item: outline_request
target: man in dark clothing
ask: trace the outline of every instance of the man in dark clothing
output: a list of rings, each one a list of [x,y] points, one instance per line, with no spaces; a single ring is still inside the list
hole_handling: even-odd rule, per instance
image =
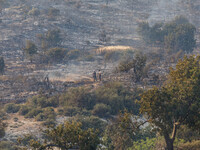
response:
[[[94,70],[93,75],[94,82],[97,81],[96,72]]]
[[[101,71],[99,69],[98,76],[100,82],[101,80]]]

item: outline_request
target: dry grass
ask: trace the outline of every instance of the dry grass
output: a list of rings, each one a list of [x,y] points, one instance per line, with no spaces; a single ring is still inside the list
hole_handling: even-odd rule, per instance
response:
[[[128,46],[123,46],[119,45],[117,46],[109,46],[98,48],[96,51],[97,54],[100,54],[104,52],[113,51],[122,51],[133,50],[131,51],[137,50],[135,48]]]

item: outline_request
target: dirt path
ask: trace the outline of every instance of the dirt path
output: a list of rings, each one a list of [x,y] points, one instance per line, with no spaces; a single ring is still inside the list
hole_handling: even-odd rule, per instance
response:
[[[25,118],[24,117],[17,114],[8,114],[8,120],[7,118],[6,122],[8,125],[6,129],[6,134],[4,138],[6,139],[10,139],[11,141],[15,141],[21,136],[28,134],[32,134],[38,137],[42,136],[41,135],[40,130],[41,132],[41,122],[38,122],[33,119],[29,119]]]

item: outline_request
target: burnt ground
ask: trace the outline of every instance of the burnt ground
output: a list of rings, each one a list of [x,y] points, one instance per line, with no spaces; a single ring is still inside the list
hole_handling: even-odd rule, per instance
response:
[[[165,2],[165,0],[158,2],[154,1],[142,0],[136,4],[132,4],[129,0],[111,0],[108,4],[103,0],[94,1],[88,0],[60,0],[56,1],[50,0],[26,0],[23,2],[20,0],[11,0],[8,7],[3,9],[0,15],[1,22],[0,25],[0,54],[4,56],[6,67],[4,76],[0,76],[0,99],[1,103],[14,102],[19,103],[23,103],[29,98],[41,91],[49,92],[44,81],[44,76],[49,75],[51,93],[54,94],[65,91],[70,87],[83,86],[88,86],[97,87],[101,85],[101,82],[95,83],[92,82],[92,71],[100,69],[103,71],[103,82],[114,81],[122,81],[128,86],[136,86],[131,80],[130,76],[126,74],[119,74],[113,73],[116,64],[110,62],[105,66],[104,58],[96,58],[94,62],[80,61],[73,61],[66,64],[48,65],[44,65],[36,63],[31,63],[23,58],[22,49],[27,39],[34,41],[40,49],[40,43],[36,37],[37,34],[46,32],[50,29],[60,29],[61,31],[63,40],[61,46],[70,49],[76,49],[85,50],[90,52],[97,48],[108,45],[120,45],[131,46],[139,49],[144,46],[137,34],[136,30],[138,22],[143,21],[148,21],[153,24],[160,21],[167,21],[181,14],[189,16],[190,21],[196,25],[197,29],[197,40],[199,43],[200,13],[200,2],[197,1],[195,6],[188,7],[187,3],[180,0]],[[19,135],[24,133],[28,133],[27,131],[35,132],[39,130],[41,124],[32,120],[28,120],[16,114],[8,115],[8,125],[6,138],[12,137],[16,137],[15,134]],[[150,71],[163,75],[167,74],[169,66],[164,64],[158,64]],[[60,15],[53,18],[48,16],[46,12],[51,8],[55,8],[60,10]],[[38,8],[41,12],[38,18],[28,14],[27,9],[31,10],[33,8]],[[106,41],[100,41],[100,34],[106,33]],[[14,121],[14,118],[18,118],[18,122]],[[145,88],[142,84],[137,86]]]

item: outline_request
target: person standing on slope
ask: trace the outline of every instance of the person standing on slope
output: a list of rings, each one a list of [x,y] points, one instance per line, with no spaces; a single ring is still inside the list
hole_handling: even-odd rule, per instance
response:
[[[99,69],[98,76],[100,82],[101,80],[102,77],[101,76],[101,71]]]
[[[93,74],[93,78],[94,82],[97,81],[96,72],[94,70]]]

